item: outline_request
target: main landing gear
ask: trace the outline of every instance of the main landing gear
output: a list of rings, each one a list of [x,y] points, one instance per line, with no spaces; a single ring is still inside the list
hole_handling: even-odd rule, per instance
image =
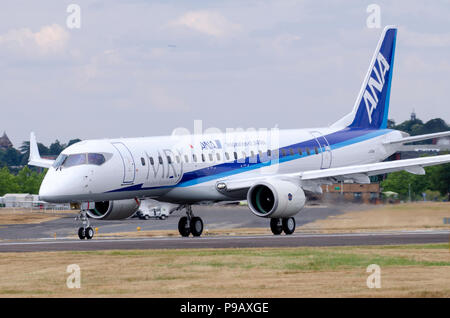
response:
[[[191,233],[194,237],[198,237],[202,235],[204,225],[202,220],[200,217],[196,217],[193,215],[192,208],[189,204],[185,208],[186,212],[186,216],[181,217],[178,224],[178,228],[179,232],[182,237],[188,237]]]
[[[80,215],[76,217],[76,221],[77,220],[81,221],[82,225],[83,226],[78,229],[78,236],[81,240],[86,239],[92,239],[94,235],[94,231],[91,226],[90,228],[90,223],[88,218],[87,215],[86,210],[81,210]]]
[[[271,218],[270,222],[270,226],[273,234],[275,235],[279,235],[283,232],[287,235],[294,233],[296,226],[295,218],[291,217],[289,218]]]

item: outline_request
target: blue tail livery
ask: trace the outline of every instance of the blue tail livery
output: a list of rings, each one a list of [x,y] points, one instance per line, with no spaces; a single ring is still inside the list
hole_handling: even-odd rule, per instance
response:
[[[371,61],[370,66],[356,101],[353,111],[334,125],[340,125],[345,124],[348,128],[371,129],[383,129],[387,127],[388,112],[394,62],[397,28],[392,26],[387,26],[383,31],[380,39]]]

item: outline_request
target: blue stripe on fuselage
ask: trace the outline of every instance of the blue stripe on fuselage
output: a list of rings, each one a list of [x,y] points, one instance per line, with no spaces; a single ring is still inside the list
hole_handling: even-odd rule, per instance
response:
[[[318,146],[315,138],[298,143],[289,145],[276,150],[272,150],[273,155],[278,152],[278,160],[274,160],[263,162],[258,154],[251,163],[250,157],[246,157],[244,162],[233,161],[203,168],[185,173],[182,178],[177,184],[168,186],[142,187],[143,184],[134,185],[129,187],[107,191],[110,192],[116,192],[144,190],[179,187],[185,187],[209,181],[215,179],[223,178],[232,175],[257,169],[274,164],[286,162],[313,155],[315,155],[314,148]],[[383,135],[389,133],[390,129],[373,130],[367,129],[362,129],[346,128],[344,129],[324,136],[330,145],[331,150],[337,149]],[[292,155],[290,153],[290,149],[297,149],[302,148],[302,155],[297,152]],[[312,152],[308,155],[305,150],[308,147]],[[284,149],[286,156],[280,155]],[[320,154],[322,149],[318,149]]]

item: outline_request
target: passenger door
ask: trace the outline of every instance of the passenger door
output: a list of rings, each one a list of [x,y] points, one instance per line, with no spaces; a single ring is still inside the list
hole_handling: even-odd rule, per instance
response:
[[[321,169],[326,169],[331,167],[332,159],[332,153],[331,148],[327,140],[320,132],[316,131],[312,131],[311,134],[315,139],[319,147],[322,156]]]
[[[125,144],[121,142],[113,142],[112,144],[118,151],[121,157],[123,164],[124,171],[123,180],[123,184],[133,184],[135,180],[135,174],[136,170],[135,166],[135,162],[131,152]]]

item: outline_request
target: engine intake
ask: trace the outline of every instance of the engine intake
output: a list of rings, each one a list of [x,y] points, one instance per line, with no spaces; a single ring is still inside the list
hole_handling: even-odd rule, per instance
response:
[[[305,194],[301,187],[289,181],[281,180],[272,180],[265,182],[261,182],[252,186],[247,193],[247,200],[250,210],[256,215],[260,217],[281,218],[285,218],[293,216],[299,212],[304,206],[306,202]]]
[[[95,208],[87,210],[87,214],[88,216],[95,219],[112,220],[118,220],[125,219],[131,216],[138,210],[139,206],[139,201],[132,199],[128,199],[126,200],[104,201],[99,202],[95,202]]]

